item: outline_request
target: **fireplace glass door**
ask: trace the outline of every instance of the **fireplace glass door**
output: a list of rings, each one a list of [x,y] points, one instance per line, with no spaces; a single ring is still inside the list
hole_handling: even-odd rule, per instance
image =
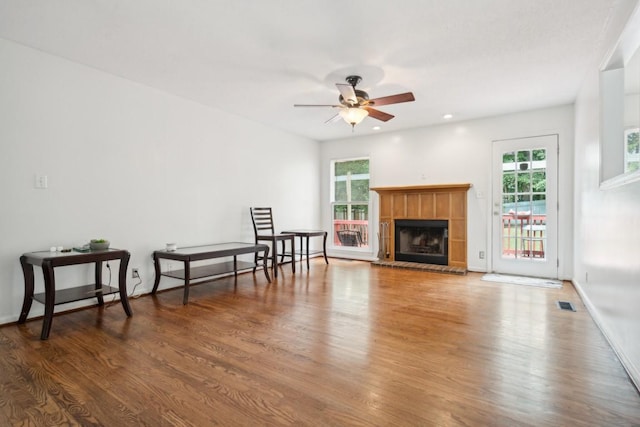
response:
[[[395,261],[402,261],[441,265],[448,265],[448,220],[395,220]]]

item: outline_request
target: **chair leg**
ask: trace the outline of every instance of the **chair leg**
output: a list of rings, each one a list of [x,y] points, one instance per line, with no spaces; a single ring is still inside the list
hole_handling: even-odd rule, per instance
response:
[[[255,252],[254,257],[254,264],[253,273],[255,274],[258,263],[258,252]],[[257,244],[258,244],[257,240],[256,243]]]
[[[274,277],[277,278],[278,274],[278,261],[277,263],[278,251],[277,242],[274,238],[274,240],[272,240],[273,253],[272,258],[272,265],[274,273]]]
[[[286,249],[286,244],[285,240],[281,240],[282,245],[282,249],[281,254],[280,263],[283,263],[284,261]]]

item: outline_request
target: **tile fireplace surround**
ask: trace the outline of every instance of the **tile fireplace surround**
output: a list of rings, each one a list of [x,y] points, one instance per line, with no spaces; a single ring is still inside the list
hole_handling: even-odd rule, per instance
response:
[[[467,193],[472,184],[464,184],[449,184],[418,186],[392,187],[376,187],[370,189],[379,194],[379,203],[380,223],[388,223],[388,245],[385,258],[379,260],[386,262],[395,262],[395,237],[394,232],[396,219],[436,219],[448,221],[448,251],[449,257],[448,266],[460,268],[466,270],[467,266]]]

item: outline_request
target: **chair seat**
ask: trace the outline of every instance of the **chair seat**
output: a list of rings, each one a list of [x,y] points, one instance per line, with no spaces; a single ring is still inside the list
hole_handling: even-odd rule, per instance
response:
[[[290,238],[295,237],[295,234],[289,233],[282,233],[278,234],[262,235],[258,235],[255,237],[259,240],[274,240],[278,241],[292,239]]]
[[[277,277],[278,273],[277,266],[289,263],[289,261],[292,265],[292,272],[295,273],[295,235],[293,234],[279,233],[281,234],[257,235],[256,238],[256,243],[261,242],[271,242],[272,249],[268,258],[271,259],[271,263],[274,270],[274,277]],[[290,240],[291,252],[287,252],[285,242]],[[256,253],[256,262],[262,259],[262,255]],[[277,248],[278,242],[282,242],[282,248],[279,252]],[[290,258],[290,260],[285,261],[285,258]],[[280,261],[278,261],[278,257],[280,257]]]

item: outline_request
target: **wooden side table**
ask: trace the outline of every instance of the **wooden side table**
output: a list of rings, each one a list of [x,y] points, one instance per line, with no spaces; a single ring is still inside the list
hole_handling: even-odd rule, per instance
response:
[[[293,234],[298,237],[300,237],[300,245],[301,263],[305,254],[306,254],[306,259],[307,269],[309,269],[309,257],[310,253],[309,246],[309,237],[323,237],[323,247],[322,251],[318,250],[312,251],[311,254],[322,253],[324,257],[326,264],[329,264],[326,252],[326,245],[327,237],[328,233],[323,230],[315,230],[300,229],[296,230],[281,231],[286,234]],[[306,238],[306,245],[303,246],[303,238]]]
[[[25,253],[20,258],[25,284],[25,294],[18,324],[25,323],[34,299],[45,305],[45,310],[41,335],[42,340],[48,339],[51,328],[55,305],[78,301],[97,297],[98,305],[102,306],[104,302],[103,295],[120,293],[120,301],[127,316],[133,316],[128,300],[126,285],[126,274],[130,255],[129,251],[118,249],[107,249],[80,253],[76,252],[53,252],[45,251]],[[95,263],[95,284],[57,290],[54,269],[57,267],[82,264]],[[102,263],[111,260],[119,260],[118,288],[102,284]],[[34,266],[40,266],[43,273],[45,292],[34,295]]]

